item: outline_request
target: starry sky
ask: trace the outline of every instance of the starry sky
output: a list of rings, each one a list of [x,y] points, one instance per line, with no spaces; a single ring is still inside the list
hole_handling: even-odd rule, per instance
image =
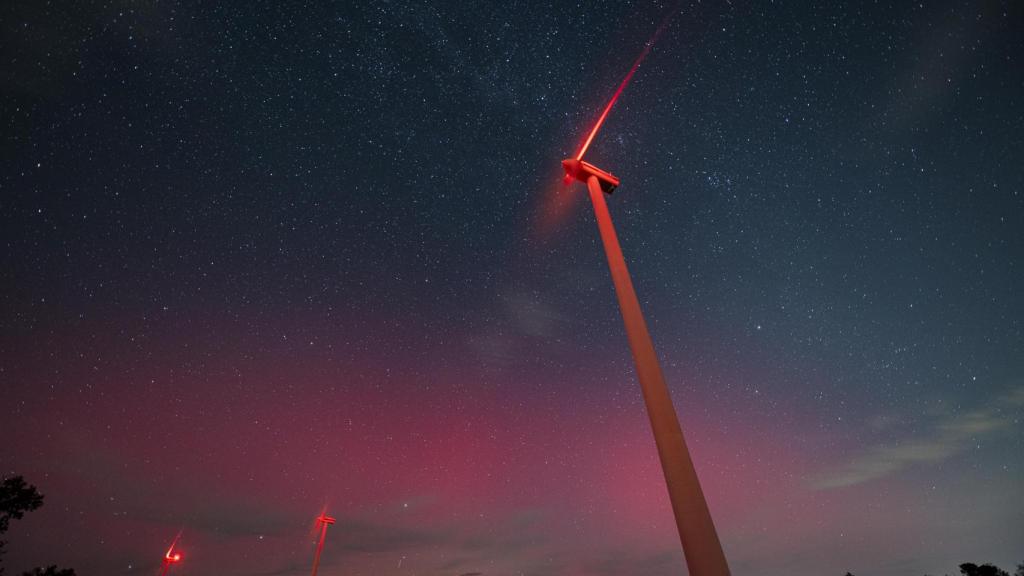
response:
[[[321,575],[678,575],[686,571],[593,215],[582,187],[559,188],[560,160],[571,155],[659,23],[671,17],[585,158],[623,179],[609,206],[732,571],[739,575],[944,574],[969,561],[1011,567],[1024,559],[1024,324],[1024,7],[1018,2],[521,2],[82,1],[13,0],[0,5],[0,473],[23,475],[47,496],[43,508],[12,524],[5,564],[11,572],[56,563],[87,575],[152,574],[180,529],[181,575],[305,575],[314,549],[313,518],[325,508],[339,520],[328,532]]]

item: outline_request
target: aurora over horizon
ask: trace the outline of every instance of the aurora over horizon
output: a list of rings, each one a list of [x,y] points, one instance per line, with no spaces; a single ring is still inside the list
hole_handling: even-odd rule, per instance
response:
[[[87,575],[156,575],[165,554],[181,553],[169,576],[309,575],[323,517],[330,515],[318,576],[667,576],[687,573],[667,492],[586,189],[561,185],[561,161],[578,153],[622,179],[607,202],[727,560],[734,576],[941,576],[967,561],[1013,570],[1024,558],[1024,71],[1024,4],[1009,2],[867,3],[729,2],[636,3],[498,2],[105,2],[51,3],[17,0],[0,6],[2,149],[0,156],[0,478],[20,474],[46,496],[44,506],[11,523],[1,564],[10,575],[53,563]]]

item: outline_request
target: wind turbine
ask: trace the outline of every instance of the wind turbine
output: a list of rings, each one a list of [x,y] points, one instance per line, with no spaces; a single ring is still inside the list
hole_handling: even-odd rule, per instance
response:
[[[182,557],[180,553],[174,552],[174,549],[181,535],[180,531],[166,552],[162,560],[162,564],[160,576],[166,576],[170,566],[181,561]]]
[[[323,549],[328,525],[334,524],[336,521],[334,517],[327,516],[325,512],[322,512],[321,515],[316,518],[316,523],[321,529],[319,540],[315,555],[311,576],[316,576],[320,560],[321,554]]]
[[[667,24],[667,19],[648,43],[605,108],[576,156],[562,162],[567,182],[580,181],[587,185],[615,289],[667,486],[683,550],[690,576],[729,576],[730,572],[691,458],[640,306],[623,255],[604,196],[611,195],[621,182],[616,176],[582,160],[583,156],[611,109],[657,37]]]

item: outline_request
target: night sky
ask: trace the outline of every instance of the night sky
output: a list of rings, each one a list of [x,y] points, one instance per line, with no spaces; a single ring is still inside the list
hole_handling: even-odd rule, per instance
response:
[[[0,6],[0,474],[21,474],[47,496],[43,508],[12,524],[5,564],[10,573],[55,563],[90,575],[157,574],[163,553],[180,529],[183,560],[172,575],[298,575],[309,573],[315,541],[313,519],[325,507],[339,522],[329,530],[320,575],[653,576],[685,574],[683,557],[594,218],[583,187],[560,188],[560,159],[572,156],[617,85],[666,15],[672,16],[585,157],[623,180],[608,203],[725,550],[736,576],[953,574],[962,561],[1012,567],[1024,559],[1024,12],[1021,2],[709,2],[672,5],[641,2],[58,2],[14,0]]]

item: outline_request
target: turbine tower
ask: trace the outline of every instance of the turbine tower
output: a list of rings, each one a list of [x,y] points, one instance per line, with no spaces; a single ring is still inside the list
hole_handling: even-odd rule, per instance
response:
[[[649,43],[605,109],[575,158],[562,161],[567,183],[576,180],[586,183],[593,206],[639,380],[662,466],[683,550],[690,576],[729,576],[730,572],[693,464],[628,271],[604,196],[613,192],[621,184],[618,178],[582,160],[583,155],[624,87],[650,48]]]
[[[334,524],[336,521],[334,517],[327,516],[325,512],[316,518],[316,524],[321,527],[321,531],[318,544],[315,555],[311,576],[316,576],[320,562],[320,558],[324,545],[325,538],[328,525]]]

